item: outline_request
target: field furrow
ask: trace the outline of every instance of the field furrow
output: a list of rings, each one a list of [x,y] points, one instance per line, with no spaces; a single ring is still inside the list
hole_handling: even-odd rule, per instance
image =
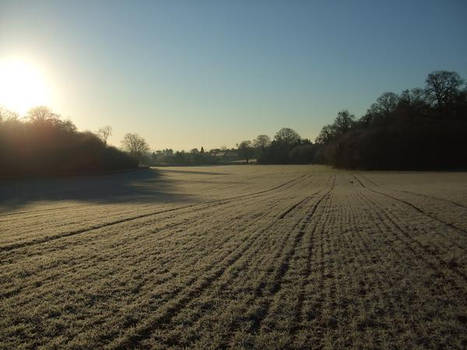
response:
[[[446,187],[433,175],[420,175],[420,181],[431,181],[423,193],[420,183],[411,183],[415,174],[355,173],[314,166],[231,166],[208,168],[168,168],[155,172],[96,179],[92,189],[104,185],[104,179],[118,188],[119,181],[126,180],[122,192],[125,197],[106,197],[105,203],[96,202],[94,196],[76,198],[70,194],[92,178],[61,180],[68,200],[52,200],[61,192],[55,188],[48,201],[41,200],[49,195],[36,193],[41,201],[15,205],[0,214],[0,349],[62,348],[67,349],[266,348],[284,349],[335,348],[444,348],[463,349],[466,344],[467,271],[465,201],[461,195],[467,177],[445,175],[459,189],[455,195],[441,193]],[[19,187],[29,188],[26,182]]]

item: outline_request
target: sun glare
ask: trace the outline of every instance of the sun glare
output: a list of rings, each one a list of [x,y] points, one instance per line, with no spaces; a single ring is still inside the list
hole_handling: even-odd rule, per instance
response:
[[[35,66],[29,62],[21,59],[4,59],[0,61],[0,105],[10,110],[18,113],[23,116],[30,108],[41,105],[49,105],[50,101],[48,87],[43,73]]]

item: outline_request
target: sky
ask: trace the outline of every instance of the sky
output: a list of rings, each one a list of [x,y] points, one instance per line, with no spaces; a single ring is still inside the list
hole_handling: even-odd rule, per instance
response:
[[[261,134],[272,135],[283,126],[293,128],[303,137],[314,139],[323,125],[331,123],[339,110],[346,109],[358,116],[362,115],[378,96],[387,91],[400,93],[404,88],[423,87],[427,74],[436,70],[456,71],[467,79],[467,0],[414,1],[275,1],[271,0],[221,1],[179,1],[90,1],[0,0],[0,61],[23,60],[42,78],[41,83],[47,90],[46,104],[54,111],[73,121],[80,130],[95,130],[108,124],[113,127],[110,143],[118,146],[125,133],[134,132],[144,137],[153,149],[171,148],[176,149],[228,147]],[[14,76],[4,80],[0,75],[0,84],[13,85]],[[32,83],[26,83],[18,90],[25,94]],[[43,93],[31,87],[29,94]],[[5,68],[3,75],[12,70]]]

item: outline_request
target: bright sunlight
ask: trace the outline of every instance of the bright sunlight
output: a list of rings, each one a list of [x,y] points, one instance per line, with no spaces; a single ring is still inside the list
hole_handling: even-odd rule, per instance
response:
[[[49,89],[44,76],[40,69],[33,64],[25,60],[16,58],[0,59],[0,80],[3,82],[0,85],[0,105],[8,109],[23,115],[31,108],[40,105],[48,105],[50,101]]]

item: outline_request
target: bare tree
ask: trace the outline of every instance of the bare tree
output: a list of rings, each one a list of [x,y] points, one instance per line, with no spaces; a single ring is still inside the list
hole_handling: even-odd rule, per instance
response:
[[[399,101],[399,97],[395,93],[391,92],[386,92],[377,98],[377,107],[381,113],[386,114],[393,112],[396,108]]]
[[[355,116],[351,114],[346,110],[344,110],[339,112],[335,120],[333,125],[334,129],[335,132],[339,134],[343,134],[349,130],[351,129],[354,124]]]
[[[281,128],[275,135],[275,141],[278,143],[290,146],[297,144],[300,140],[300,136],[297,132],[292,129],[288,128]]]
[[[425,91],[428,98],[430,102],[434,103],[437,107],[442,108],[446,107],[454,101],[460,90],[459,90],[463,83],[463,81],[458,73],[454,72],[444,71],[436,71],[429,74],[426,80],[426,86]]]
[[[97,131],[97,133],[98,137],[102,140],[105,145],[107,144],[107,141],[109,137],[112,133],[112,129],[111,126],[105,126],[101,128]]]
[[[321,130],[319,135],[316,137],[315,142],[319,144],[327,144],[329,143],[335,138],[335,134],[334,129],[332,125],[325,125]]]
[[[251,141],[247,140],[248,141],[242,141],[238,146],[238,151],[240,156],[246,159],[246,163],[249,163],[249,161],[254,155],[254,149],[251,144],[252,144]]]
[[[254,141],[253,140],[253,145],[256,149],[264,151],[264,149],[270,145],[271,141],[268,135],[258,135]]]
[[[0,121],[17,120],[20,118],[19,114],[18,114],[15,112],[10,111],[5,108],[0,106]]]
[[[51,111],[48,107],[44,106],[38,106],[33,108],[32,108],[28,111],[27,116],[28,119],[33,122],[40,122],[57,119],[59,118],[59,116]]]
[[[30,122],[34,124],[43,128],[59,128],[66,131],[73,132],[77,131],[77,128],[71,120],[62,120],[60,115],[55,113],[49,108],[45,106],[39,106],[31,109],[27,112],[26,119]]]
[[[133,133],[127,133],[122,141],[122,145],[125,150],[130,153],[133,157],[137,159],[141,162],[146,154],[149,150],[149,146],[144,138],[143,138],[137,134]]]

